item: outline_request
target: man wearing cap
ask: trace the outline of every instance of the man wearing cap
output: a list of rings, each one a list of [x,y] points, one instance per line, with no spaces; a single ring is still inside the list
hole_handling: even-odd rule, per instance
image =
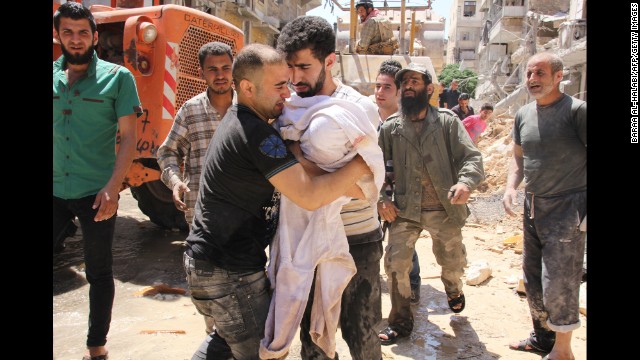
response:
[[[414,322],[410,306],[411,292],[409,277],[415,245],[422,230],[428,230],[433,240],[433,249],[437,262],[442,268],[441,275],[450,309],[457,314],[466,307],[461,278],[466,261],[466,251],[463,243],[461,230],[470,212],[466,204],[472,190],[476,188],[484,178],[481,154],[474,145],[461,122],[452,111],[429,105],[429,100],[433,93],[432,79],[424,64],[411,63],[396,74],[396,80],[400,82],[401,95],[399,113],[393,115],[382,125],[379,136],[379,144],[383,151],[385,163],[393,160],[395,175],[395,185],[393,191],[393,200],[386,194],[384,185],[379,195],[378,210],[381,218],[390,223],[389,232],[389,243],[385,249],[384,264],[392,306],[388,319],[389,325],[378,334],[383,345],[393,345],[398,338],[408,336],[412,331]]]
[[[398,47],[398,41],[393,35],[393,28],[391,22],[386,18],[379,14],[379,10],[375,9],[371,0],[359,0],[355,6],[358,15],[362,24],[362,28],[359,41],[356,48],[357,53],[381,55],[392,55]]]

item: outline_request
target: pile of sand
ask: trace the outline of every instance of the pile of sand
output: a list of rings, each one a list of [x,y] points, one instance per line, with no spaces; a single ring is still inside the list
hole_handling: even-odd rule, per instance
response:
[[[483,156],[483,161],[485,176],[485,181],[477,188],[477,192],[490,194],[504,191],[510,162],[511,162],[513,145],[511,134],[514,118],[506,116],[495,117],[488,121],[487,127],[478,144],[478,147]]]

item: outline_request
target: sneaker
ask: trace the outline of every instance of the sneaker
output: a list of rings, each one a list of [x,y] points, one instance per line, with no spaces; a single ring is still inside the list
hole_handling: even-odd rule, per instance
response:
[[[417,289],[413,289],[412,287],[411,292],[411,296],[410,303],[415,305],[420,303],[420,292],[419,288]]]

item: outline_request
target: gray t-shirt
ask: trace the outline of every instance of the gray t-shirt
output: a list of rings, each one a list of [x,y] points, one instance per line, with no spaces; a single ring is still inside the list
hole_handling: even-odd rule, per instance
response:
[[[586,107],[586,102],[564,94],[559,100],[552,104],[545,106],[537,106],[535,101],[524,106],[517,112],[512,135],[515,144],[522,146],[524,161],[524,178],[527,191],[533,193],[537,196],[551,196],[577,192],[586,190],[587,186],[586,174],[587,170],[586,130],[587,126]]]

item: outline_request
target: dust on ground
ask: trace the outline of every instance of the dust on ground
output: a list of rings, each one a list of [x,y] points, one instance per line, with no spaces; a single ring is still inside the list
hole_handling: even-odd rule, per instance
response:
[[[448,307],[439,269],[431,250],[431,240],[425,231],[416,245],[420,260],[422,284],[420,305],[414,307],[415,327],[411,335],[394,345],[382,347],[384,359],[465,359],[488,360],[493,359],[538,360],[540,355],[509,350],[508,342],[528,337],[531,324],[526,298],[517,294],[514,289],[521,274],[521,257],[513,248],[503,247],[503,241],[512,235],[521,234],[522,214],[522,189],[519,194],[518,217],[505,217],[501,202],[508,162],[511,156],[509,133],[513,119],[499,119],[490,122],[484,137],[478,146],[483,153],[486,177],[485,185],[473,194],[468,205],[472,213],[463,229],[464,240],[469,265],[479,260],[486,260],[492,269],[492,276],[477,286],[465,285],[466,307],[462,313],[454,315]],[[162,283],[172,287],[188,289],[182,267],[185,233],[163,230],[152,223],[139,210],[130,193],[127,189],[121,195],[114,245],[114,271],[116,290],[112,321],[107,346],[112,360],[188,360],[205,336],[204,322],[191,303],[189,295],[161,295],[142,297],[135,294],[148,286]],[[53,287],[53,352],[55,360],[77,360],[82,357],[86,338],[88,311],[88,285],[83,273],[81,230],[66,241],[67,247],[62,253],[54,256]],[[573,333],[572,346],[576,360],[586,360],[586,316],[580,315],[581,327]],[[383,320],[377,328],[384,329],[391,305],[383,265],[381,260],[382,300]],[[337,350],[341,360],[352,359],[338,329]],[[299,360],[300,343],[296,335],[288,359]],[[147,330],[157,334],[144,334]]]

